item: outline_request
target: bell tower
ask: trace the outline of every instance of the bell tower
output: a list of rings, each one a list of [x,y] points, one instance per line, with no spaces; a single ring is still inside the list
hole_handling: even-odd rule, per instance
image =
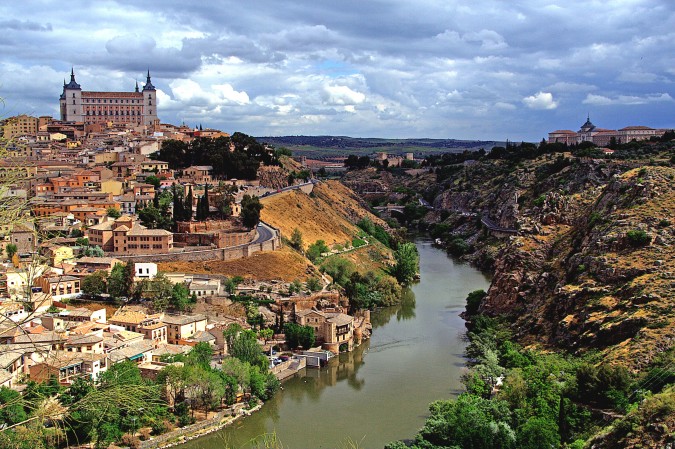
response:
[[[143,125],[152,126],[157,118],[157,111],[158,101],[156,95],[156,87],[152,84],[149,70],[148,69],[146,83],[142,89],[143,97]]]
[[[61,121],[79,122],[83,122],[82,95],[81,86],[76,82],[73,68],[71,68],[70,82],[66,84],[64,79],[63,92],[60,97]]]

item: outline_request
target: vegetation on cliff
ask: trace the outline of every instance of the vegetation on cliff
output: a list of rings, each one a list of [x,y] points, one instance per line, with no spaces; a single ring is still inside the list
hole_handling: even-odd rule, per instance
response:
[[[447,430],[468,416],[489,416],[496,405],[483,406],[474,397],[432,407],[432,417],[412,446],[416,447],[528,447],[530,439],[521,436],[529,419],[539,420],[532,428],[549,429],[553,447],[661,447],[670,441],[673,391],[664,388],[675,380],[671,371],[672,336],[675,320],[672,286],[675,200],[675,145],[671,140],[614,145],[612,155],[588,145],[570,148],[558,145],[522,145],[499,148],[489,153],[467,153],[427,158],[427,173],[410,173],[390,179],[390,191],[416,185],[417,192],[436,206],[421,222],[452,252],[495,272],[489,292],[474,295],[468,305],[472,314],[478,313],[468,351],[473,367],[466,379],[467,394],[499,401],[510,391],[514,382],[541,390],[552,380],[556,396],[548,413],[536,411],[543,403],[536,393],[524,393],[522,404],[509,403],[507,418],[487,420],[495,438],[504,419],[513,431],[512,438],[493,442],[473,443]],[[506,323],[497,344],[480,350],[483,356],[476,358],[476,346],[485,346],[484,334],[475,335],[475,328],[490,316]],[[523,366],[510,366],[504,350],[504,338],[528,348],[512,352]],[[438,422],[448,431],[438,431],[450,440],[436,441],[431,437]],[[616,423],[597,437],[592,436],[607,423],[601,417]],[[542,380],[531,376],[532,365],[536,372],[549,372]],[[503,376],[503,385],[494,391],[494,379]],[[554,368],[549,371],[541,366],[555,359]],[[657,424],[648,423],[650,415],[657,417]],[[546,435],[538,435],[539,441],[548,441]],[[569,423],[562,414],[572,413]],[[540,405],[527,405],[531,399]]]

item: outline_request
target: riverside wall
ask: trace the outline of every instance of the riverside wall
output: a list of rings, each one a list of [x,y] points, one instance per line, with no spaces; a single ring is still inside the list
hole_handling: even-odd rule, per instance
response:
[[[233,260],[248,257],[258,252],[278,250],[282,245],[280,233],[276,228],[272,238],[263,242],[254,243],[250,243],[224,248],[188,249],[172,251],[168,253],[141,255],[113,255],[118,259],[131,262],[169,262],[186,261],[190,262],[220,260]]]

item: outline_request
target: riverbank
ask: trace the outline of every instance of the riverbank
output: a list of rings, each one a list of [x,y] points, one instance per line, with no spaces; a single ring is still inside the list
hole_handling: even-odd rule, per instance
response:
[[[251,442],[263,435],[274,434],[284,447],[344,447],[348,440],[355,441],[362,447],[384,447],[388,442],[413,436],[423,424],[430,402],[436,399],[455,397],[462,387],[459,380],[464,366],[465,326],[459,314],[464,308],[466,295],[474,290],[487,288],[489,281],[483,274],[468,265],[449,258],[445,252],[432,246],[428,239],[416,240],[420,256],[421,281],[405,291],[401,304],[372,312],[373,336],[354,351],[337,355],[324,367],[305,371],[284,381],[283,390],[265,403],[265,407],[248,417],[202,438],[182,444],[180,449],[222,449],[225,441],[230,447],[243,448],[255,447]]]
[[[242,407],[238,409],[234,407],[220,412],[211,418],[152,438],[141,442],[137,449],[164,449],[180,445],[220,430],[233,424],[243,417],[248,416],[262,408],[263,403],[261,403],[250,409],[246,409]]]

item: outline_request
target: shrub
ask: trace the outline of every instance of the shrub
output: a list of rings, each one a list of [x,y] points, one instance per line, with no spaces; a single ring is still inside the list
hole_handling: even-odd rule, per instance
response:
[[[352,245],[354,248],[358,248],[365,245],[367,243],[362,239],[358,238],[354,238],[352,241]]]
[[[544,194],[542,194],[534,200],[533,201],[533,205],[539,207],[540,207],[544,204],[546,197]]]
[[[469,250],[469,245],[460,237],[455,237],[449,242],[448,246],[448,250],[452,255],[459,256],[466,254]]]
[[[476,290],[469,293],[466,299],[466,311],[468,315],[475,315],[478,311],[480,304],[487,294],[484,290],[480,289],[481,290]]]
[[[594,225],[602,222],[602,217],[599,213],[595,212],[594,212],[590,214],[589,219],[589,224],[588,222],[589,227],[593,227]]]
[[[651,237],[646,231],[642,230],[629,230],[626,235],[631,245],[635,247],[645,246],[651,242]]]

